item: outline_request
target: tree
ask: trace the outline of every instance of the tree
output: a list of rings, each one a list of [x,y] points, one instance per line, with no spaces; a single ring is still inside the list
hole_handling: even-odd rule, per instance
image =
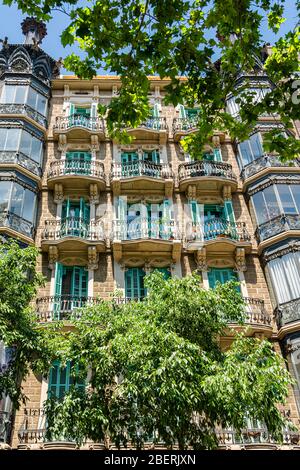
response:
[[[283,0],[191,0],[99,0],[80,6],[76,0],[44,0],[40,1],[2,0],[7,6],[16,3],[23,12],[48,21],[58,9],[69,17],[70,23],[61,35],[61,41],[64,46],[78,43],[83,53],[83,59],[74,53],[64,59],[64,66],[82,78],[92,78],[99,68],[120,76],[122,87],[118,97],[114,97],[108,106],[99,106],[99,112],[106,115],[109,133],[124,142],[130,138],[123,128],[135,127],[149,116],[148,92],[149,86],[148,75],[157,75],[170,78],[165,102],[174,104],[185,103],[189,106],[197,105],[199,109],[197,132],[183,140],[183,146],[195,159],[200,158],[201,148],[208,140],[215,129],[228,131],[232,138],[246,139],[256,123],[258,116],[263,113],[279,115],[284,129],[292,128],[292,120],[299,117],[299,82],[296,78],[299,71],[300,37],[299,23],[290,31],[279,39],[273,47],[273,53],[264,63],[263,68],[268,75],[274,87],[258,104],[253,94],[249,92],[247,79],[243,86],[236,87],[236,80],[240,72],[253,70],[261,59],[262,39],[261,28],[266,22],[270,31],[278,32],[284,20],[284,7],[291,2]],[[282,160],[289,160],[299,153],[300,143],[291,135],[283,136],[282,129],[272,129],[266,139],[265,148],[269,151],[279,151]],[[240,121],[224,111],[226,98],[230,93],[241,101]],[[295,4],[299,13],[300,3],[296,0]]]
[[[233,281],[210,290],[204,290],[199,286],[200,278],[195,274],[182,279],[164,280],[162,273],[152,273],[146,280],[148,295],[144,301],[123,304],[114,299],[83,310],[81,319],[75,322],[76,328],[66,336],[64,332],[59,340],[61,353],[56,355],[63,365],[68,361],[77,366],[73,371],[74,384],[62,400],[50,396],[45,404],[47,417],[47,435],[48,439],[68,438],[79,443],[88,439],[100,442],[107,439],[119,446],[126,445],[129,441],[138,448],[142,448],[145,441],[161,441],[168,445],[178,444],[181,449],[191,446],[195,449],[212,448],[217,445],[216,426],[224,428],[231,426],[240,431],[245,425],[245,416],[264,422],[273,437],[280,441],[285,420],[278,409],[278,404],[283,403],[287,397],[290,378],[281,357],[274,352],[270,342],[238,335],[229,349],[225,352],[220,349],[219,338],[228,328],[228,321],[242,323],[244,318],[244,303]],[[81,381],[90,374],[86,389],[76,387],[76,379]]]
[[[22,382],[31,370],[35,371],[46,370],[50,367],[51,359],[51,344],[49,331],[38,329],[36,321],[30,303],[36,295],[38,287],[43,284],[43,277],[36,272],[36,259],[39,251],[33,247],[21,248],[16,241],[9,241],[0,245],[0,340],[10,351],[10,361],[0,369],[0,396],[9,395],[16,409],[26,398],[22,390]]]

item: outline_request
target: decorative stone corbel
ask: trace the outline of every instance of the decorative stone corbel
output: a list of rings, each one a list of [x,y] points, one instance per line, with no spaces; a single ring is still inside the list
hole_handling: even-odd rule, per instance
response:
[[[180,261],[182,246],[182,244],[180,240],[174,240],[172,246],[172,261],[175,263],[179,261]]]
[[[207,271],[208,269],[206,255],[206,249],[204,246],[196,251],[194,255],[197,266],[197,270],[202,271]]]
[[[186,195],[189,200],[194,200],[196,199],[197,191],[196,185],[188,185],[186,192]]]
[[[246,266],[245,249],[243,248],[236,248],[235,253],[235,257],[236,267],[237,271],[246,271],[247,267]]]
[[[90,203],[94,204],[98,204],[99,202],[99,195],[98,188],[97,184],[93,183],[91,183],[89,188],[90,190]]]
[[[100,145],[99,147],[99,142],[98,135],[91,135],[91,150],[94,151],[99,151]]]
[[[224,186],[223,187],[223,199],[226,200],[231,200],[232,198],[231,190],[231,186],[227,185],[226,185]]]
[[[214,148],[220,148],[220,139],[219,135],[213,135],[212,139],[212,143]]]
[[[88,249],[88,269],[90,270],[94,270],[98,269],[98,260],[99,258],[97,250],[95,246],[89,246]]]
[[[149,274],[151,271],[151,265],[149,259],[145,259],[144,270],[146,274]]]
[[[64,198],[64,196],[63,185],[60,183],[56,183],[54,187],[54,202],[57,204],[62,203]]]
[[[59,254],[57,246],[50,245],[49,247],[48,258],[49,263],[48,265],[51,270],[55,269],[55,265],[58,260],[58,256]]]
[[[58,139],[58,150],[65,153],[67,144],[67,136],[64,134],[59,134]]]
[[[117,85],[113,85],[112,88],[112,95],[113,97],[118,96],[118,89]]]

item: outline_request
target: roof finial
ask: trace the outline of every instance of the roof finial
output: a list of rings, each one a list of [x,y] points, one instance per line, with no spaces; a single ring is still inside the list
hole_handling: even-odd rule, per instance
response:
[[[25,35],[25,39],[24,44],[36,46],[40,44],[47,33],[46,25],[44,22],[40,21],[33,17],[26,17],[21,24],[23,34]]]

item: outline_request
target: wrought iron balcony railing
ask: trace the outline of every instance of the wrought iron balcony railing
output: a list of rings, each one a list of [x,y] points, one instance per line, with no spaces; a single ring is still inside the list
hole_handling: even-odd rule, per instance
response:
[[[60,220],[45,220],[45,228],[42,235],[42,240],[58,240],[62,239],[66,237],[76,237],[88,240],[95,241],[102,241],[105,239],[103,221],[88,221],[81,217],[66,217]]]
[[[168,179],[173,178],[173,173],[169,164],[158,164],[146,161],[139,160],[135,162],[129,163],[113,163],[112,166],[110,178],[111,180],[115,178],[121,179],[145,176],[158,179]]]
[[[26,104],[16,104],[12,103],[14,104],[0,104],[0,114],[8,114],[23,115],[27,116],[35,121],[45,128],[47,128],[48,123],[46,117],[42,115],[42,114],[35,110],[30,106]]]
[[[237,431],[229,429],[217,429],[216,434],[220,445],[245,444],[275,444],[278,442],[273,438],[265,427],[256,427],[252,428],[246,428],[242,430],[240,434]],[[286,430],[283,430],[283,444],[287,445],[291,444],[294,445],[298,445],[300,441],[300,437],[299,433]]]
[[[0,151],[0,164],[17,164],[28,170],[32,173],[40,177],[41,177],[42,173],[42,170],[39,164],[35,161],[20,151],[2,151],[4,150]]]
[[[232,170],[232,166],[229,164],[221,162],[210,162],[201,160],[197,162],[185,163],[180,164],[178,170],[179,181],[189,178],[209,176],[210,177],[220,177],[232,180],[236,180],[237,179]]]
[[[45,412],[43,408],[24,408],[24,417],[22,425],[18,431],[18,435],[19,443],[34,443],[43,442],[45,437],[46,431],[46,417]]]
[[[104,131],[104,120],[99,117],[91,117],[80,115],[74,114],[70,116],[58,116],[53,127],[53,131],[65,131],[77,127],[85,128],[85,129],[96,132],[99,131]]]
[[[173,133],[182,131],[187,132],[192,130],[196,130],[198,127],[198,119],[197,115],[192,117],[176,118],[173,119],[173,123],[172,127]]]
[[[24,219],[21,217],[9,211],[3,211],[1,212],[0,213],[0,227],[7,227],[12,229],[30,238],[34,238],[35,234],[35,229],[33,223]]]
[[[11,434],[12,422],[12,413],[7,411],[1,411],[0,409],[0,443],[9,443]]]
[[[300,214],[292,214],[288,215],[282,214],[258,226],[255,233],[257,239],[260,242],[286,231],[295,230],[300,230]]]
[[[81,314],[80,308],[100,304],[102,300],[95,297],[82,297],[70,295],[55,295],[53,296],[49,296],[38,298],[36,301],[36,310],[37,320],[40,322],[46,322],[62,320],[76,320],[80,318]]]
[[[150,117],[144,121],[137,126],[137,129],[147,129],[157,131],[161,131],[168,130],[167,121],[165,117]],[[123,127],[129,129],[125,124]],[[130,130],[135,130],[135,128],[130,128]]]
[[[90,176],[105,179],[104,166],[102,162],[94,161],[89,162],[77,161],[60,160],[58,161],[51,162],[49,171],[48,172],[48,178],[53,178],[66,175]]]
[[[295,160],[291,162],[282,162],[279,155],[272,155],[266,154],[253,161],[246,165],[241,172],[241,178],[245,180],[250,177],[262,170],[266,168],[273,167],[299,167],[299,161]]]
[[[206,221],[202,224],[200,223],[188,222],[186,226],[186,238],[187,242],[200,241],[208,241],[213,239],[226,238],[239,242],[242,241],[250,241],[251,238],[246,228],[246,224],[243,222],[237,222],[233,223],[225,219],[219,218],[214,218]]]
[[[163,221],[159,219],[150,219],[141,217],[137,217],[131,222],[116,220],[113,221],[113,230],[112,237],[116,240],[129,240],[144,239],[167,240],[177,240],[181,239],[181,236],[178,222],[173,220],[167,221]]]
[[[280,328],[284,326],[293,322],[300,321],[300,298],[297,298],[281,304],[277,306],[274,313],[275,313],[275,317],[277,322],[278,328]]]
[[[257,324],[261,325],[270,326],[272,321],[271,316],[266,312],[263,300],[257,298],[243,297],[246,304],[245,309],[246,314],[245,323],[250,324]]]

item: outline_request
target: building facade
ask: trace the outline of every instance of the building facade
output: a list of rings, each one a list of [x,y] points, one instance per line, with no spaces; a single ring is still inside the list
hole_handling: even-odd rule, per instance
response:
[[[196,130],[197,108],[164,106],[165,87],[169,81],[150,77],[150,94],[151,115],[139,128],[127,130],[134,138],[131,144],[123,145],[109,139],[104,119],[97,115],[97,104],[108,104],[118,93],[121,85],[118,77],[100,76],[88,81],[71,76],[58,76],[57,64],[39,48],[39,43],[45,33],[44,25],[28,19],[22,24],[26,38],[24,46],[4,44],[0,57],[0,231],[2,237],[14,237],[25,245],[34,244],[41,250],[37,268],[47,279],[36,300],[36,314],[41,325],[56,320],[67,322],[78,307],[107,299],[117,290],[121,299],[141,298],[145,295],[144,275],[157,268],[167,276],[184,277],[196,270],[200,273],[204,289],[213,288],[216,282],[237,279],[247,304],[247,334],[272,341],[276,350],[288,358],[288,366],[297,383],[290,393],[286,407],[281,411],[299,426],[300,394],[300,215],[300,167],[297,161],[283,165],[278,156],[265,154],[262,144],[263,134],[271,127],[281,125],[277,116],[261,116],[254,133],[246,142],[232,142],[227,134],[216,131],[204,149],[202,161],[192,161],[182,150],[180,139]],[[23,386],[29,399],[25,407],[14,413],[7,397],[1,401],[0,441],[18,449],[50,448],[74,448],[74,443],[43,442],[46,423],[42,405],[49,392],[61,397],[70,385],[69,366],[63,369],[55,362],[47,378],[31,375]],[[262,424],[249,422],[241,440],[232,430],[219,430],[220,446],[224,448],[298,448],[299,434],[286,432],[284,445],[280,446],[273,442]],[[251,76],[241,75],[236,83],[237,88],[246,78],[258,99],[272,86],[258,61],[257,71]],[[230,113],[239,119],[239,110],[234,98],[229,96],[227,106]],[[221,341],[224,348],[231,343],[233,335],[232,328]],[[1,364],[5,363],[8,350],[0,350]],[[94,448],[104,448],[104,443],[93,443]]]

